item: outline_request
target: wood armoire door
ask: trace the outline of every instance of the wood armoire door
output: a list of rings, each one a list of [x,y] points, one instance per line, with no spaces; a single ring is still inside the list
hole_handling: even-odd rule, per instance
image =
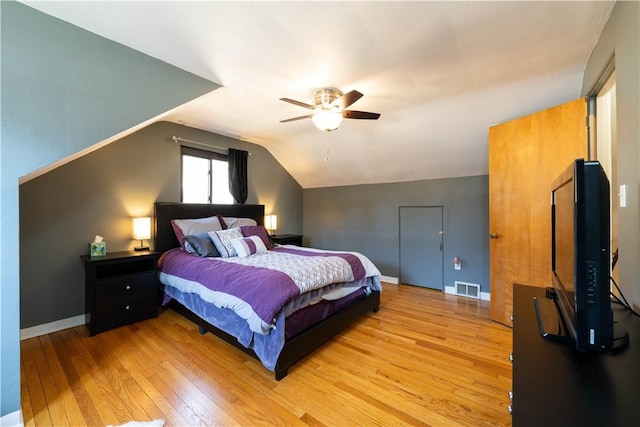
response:
[[[492,319],[510,326],[513,304],[513,284],[517,283],[542,287],[551,286],[551,255],[550,200],[551,182],[577,158],[588,158],[587,104],[586,99],[580,99],[489,128],[489,143],[490,273],[491,291],[490,314]]]

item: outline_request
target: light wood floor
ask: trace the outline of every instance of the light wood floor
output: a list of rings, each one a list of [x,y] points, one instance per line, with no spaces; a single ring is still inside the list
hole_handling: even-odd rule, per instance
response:
[[[210,334],[199,335],[196,326],[171,310],[162,311],[158,318],[119,328],[91,337],[84,326],[21,341],[21,375],[22,407],[25,425],[96,426],[162,418],[170,426],[220,425],[267,426],[345,426],[360,425],[505,426],[512,422],[507,412],[508,392],[511,388],[511,364],[507,361],[511,347],[511,329],[488,320],[488,303],[409,286],[385,284],[380,312],[369,315],[290,369],[288,376],[279,382],[260,363]]]

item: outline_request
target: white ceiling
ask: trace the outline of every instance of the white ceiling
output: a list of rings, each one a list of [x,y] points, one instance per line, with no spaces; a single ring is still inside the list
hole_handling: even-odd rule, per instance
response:
[[[163,119],[259,144],[269,150],[303,188],[479,175],[488,173],[487,127],[579,97],[586,63],[612,9],[614,2],[485,2],[371,2],[214,2],[192,1],[44,2],[24,1],[27,5],[223,85],[223,87],[172,111]],[[283,124],[279,120],[307,114],[307,110],[278,100],[283,96],[310,103],[313,90],[324,87],[336,87],[346,92],[355,88],[366,95],[349,108],[380,113],[380,120],[345,120],[337,131],[326,133],[317,130],[309,119]]]

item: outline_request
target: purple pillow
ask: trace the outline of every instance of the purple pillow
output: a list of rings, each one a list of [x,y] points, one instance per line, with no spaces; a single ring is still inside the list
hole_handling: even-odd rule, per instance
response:
[[[254,226],[244,226],[240,227],[241,230],[244,237],[254,236],[258,236],[263,242],[266,248],[269,250],[273,248],[271,241],[267,232],[263,225],[258,225]]]
[[[222,215],[218,214],[217,213],[217,217],[223,230],[225,230],[229,228],[224,219]]]
[[[180,247],[184,248],[184,236],[182,231],[178,225],[173,221],[175,220],[171,220],[170,222],[176,237],[179,243]]]

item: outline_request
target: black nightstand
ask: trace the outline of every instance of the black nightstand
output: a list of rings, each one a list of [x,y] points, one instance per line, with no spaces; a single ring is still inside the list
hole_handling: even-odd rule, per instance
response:
[[[274,243],[283,245],[288,244],[293,245],[302,246],[302,241],[303,235],[289,234],[284,234],[280,235],[274,235],[270,237]]]
[[[160,253],[149,251],[139,252],[129,251],[127,252],[116,252],[97,257],[81,256],[85,269],[85,300],[86,322],[91,336],[92,335],[126,324],[158,316],[158,272],[157,263]]]

